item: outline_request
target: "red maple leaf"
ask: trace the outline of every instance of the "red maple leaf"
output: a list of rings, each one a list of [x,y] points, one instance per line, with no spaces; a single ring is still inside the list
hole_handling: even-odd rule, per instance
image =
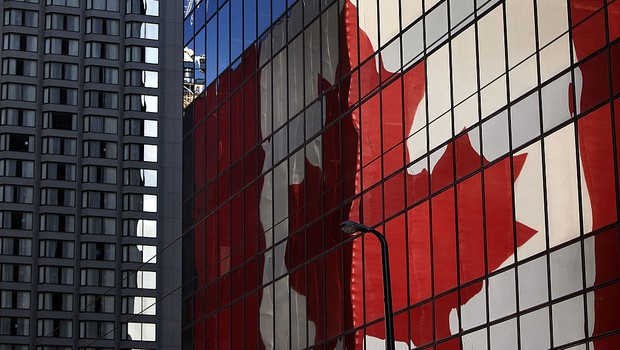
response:
[[[480,173],[481,166],[490,163],[474,150],[467,135],[461,135],[448,144],[431,173],[426,170],[414,175],[397,174],[391,179],[382,183],[380,190],[371,190],[364,195],[360,205],[353,205],[351,219],[362,218],[367,225],[375,225],[403,208],[403,180],[407,190],[407,204],[419,203],[408,213],[408,227],[396,225],[385,232],[390,246],[390,256],[394,307],[396,311],[456,288],[460,284],[479,278],[496,269],[524,243],[537,232],[518,222],[513,217],[512,183],[519,175],[527,155],[503,158]],[[385,169],[402,169],[406,147],[403,132],[410,130],[418,105],[424,96],[424,61],[401,75],[402,81],[402,93],[383,92],[371,98],[353,113],[354,124],[359,127],[361,171],[357,191],[364,191],[390,175]],[[355,326],[383,317],[383,300],[379,248],[368,239],[364,251],[364,263],[353,261],[353,278],[357,283],[352,283],[353,317]],[[383,69],[379,56],[375,56],[352,75],[349,101],[353,106],[360,97],[372,93],[386,77],[399,77]],[[456,291],[435,300],[434,315],[435,340],[450,336],[449,317],[451,310],[464,304],[482,289],[482,281],[461,291],[460,299]],[[374,50],[366,34],[357,28],[355,8],[347,2],[345,11],[347,36],[351,66],[355,66],[358,58],[370,57]],[[418,347],[433,341],[433,317],[429,313],[433,309],[429,303],[411,310],[411,340]],[[409,332],[406,318],[396,318],[396,340],[409,343]],[[371,327],[366,334],[379,338],[385,338],[382,327]],[[455,185],[455,181],[466,176],[470,178]],[[398,78],[388,89],[401,82]],[[386,148],[386,139],[392,142]],[[361,343],[361,335],[355,342]]]

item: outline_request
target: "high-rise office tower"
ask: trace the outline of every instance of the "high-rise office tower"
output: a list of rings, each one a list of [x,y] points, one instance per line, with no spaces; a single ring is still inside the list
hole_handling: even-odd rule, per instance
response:
[[[183,340],[188,349],[261,349],[386,350],[386,328],[381,250],[376,237],[344,234],[339,226],[343,220],[361,222],[385,234],[388,247],[394,317],[394,348],[450,350],[617,349],[620,342],[619,174],[620,128],[620,1],[583,0],[187,0],[184,28],[186,104],[184,123],[184,247]]]
[[[160,254],[180,233],[180,189],[179,172],[181,92],[181,7],[173,1],[145,0],[9,0],[1,2],[2,24],[0,128],[0,350],[134,349],[176,349],[179,317],[175,289],[180,283],[175,245]]]

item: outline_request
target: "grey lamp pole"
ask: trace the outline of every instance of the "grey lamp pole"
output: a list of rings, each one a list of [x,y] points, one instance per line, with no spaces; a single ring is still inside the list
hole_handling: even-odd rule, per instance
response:
[[[392,304],[391,282],[389,266],[389,258],[387,241],[383,235],[375,229],[353,221],[345,221],[340,224],[341,228],[344,233],[352,235],[359,232],[361,234],[371,233],[379,239],[382,259],[382,272],[384,292],[384,308],[386,335],[386,350],[395,350],[394,327],[394,320]]]

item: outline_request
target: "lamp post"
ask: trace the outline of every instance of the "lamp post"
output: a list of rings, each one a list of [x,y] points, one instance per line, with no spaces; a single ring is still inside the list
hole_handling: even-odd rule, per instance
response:
[[[344,221],[339,225],[344,233],[352,235],[359,232],[363,235],[367,233],[371,233],[378,238],[380,244],[382,260],[382,272],[384,292],[384,307],[386,336],[386,350],[395,350],[394,329],[391,286],[388,249],[387,241],[383,235],[375,229],[353,221]]]

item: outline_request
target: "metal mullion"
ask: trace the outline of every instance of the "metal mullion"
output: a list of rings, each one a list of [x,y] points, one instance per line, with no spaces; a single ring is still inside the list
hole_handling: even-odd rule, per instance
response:
[[[363,153],[362,140],[362,112],[360,100],[361,100],[361,78],[360,69],[361,65],[360,42],[360,35],[361,29],[359,26],[360,21],[359,4],[360,0],[351,0],[352,4],[355,1],[355,5],[356,25],[355,41],[357,49],[356,67],[351,67],[351,72],[350,79],[354,79],[353,74],[357,74],[357,100],[358,107],[352,109],[352,118],[357,108],[358,115],[358,143],[356,149],[359,153],[357,159],[354,179],[357,187],[361,190],[362,178],[362,169],[361,162]],[[361,273],[362,309],[362,322],[360,330],[363,330],[363,338],[364,344],[367,333],[367,328],[366,299],[365,267],[365,240],[363,237],[360,242],[361,248]],[[363,222],[363,195],[354,197],[353,202],[357,200],[359,204],[358,206],[359,220]]]
[[[233,243],[232,227],[233,229],[233,201],[234,197],[231,192],[233,184],[232,171],[233,166],[231,161],[232,157],[232,151],[233,135],[232,131],[233,127],[232,122],[233,108],[232,104],[233,98],[232,87],[233,73],[231,68],[228,74],[229,78],[229,91],[225,101],[229,103],[228,112],[228,135],[229,139],[228,146],[228,168],[227,168],[229,180],[227,204],[228,202],[228,223],[230,232],[229,234],[230,246],[231,246],[228,257],[232,265],[234,259],[232,249]],[[234,269],[231,265],[228,272],[230,280],[229,295],[230,295],[229,308],[230,312],[229,323],[229,344],[232,345],[233,341],[233,309],[234,303],[233,299]],[[228,2],[222,6],[228,5],[228,59],[227,66],[231,67],[232,53],[232,1]]]
[[[620,185],[618,177],[619,161],[617,137],[616,128],[617,123],[616,116],[614,95],[612,73],[613,72],[611,52],[611,40],[609,28],[609,18],[610,16],[608,7],[610,2],[604,6],[605,16],[606,40],[606,44],[608,67],[608,73],[610,74],[610,78],[608,82],[610,111],[611,123],[612,147],[612,152],[614,168],[615,195],[616,207],[616,226],[620,216],[620,196],[619,187]],[[620,239],[617,250],[617,252],[620,251]],[[619,238],[617,234],[615,238]]]
[[[406,123],[405,106],[406,101],[404,91],[405,91],[404,78],[404,65],[403,58],[404,56],[402,34],[404,32],[402,28],[403,26],[402,15],[403,17],[402,0],[398,0],[398,9],[399,33],[396,40],[399,40],[399,48],[400,74],[399,78],[401,109],[401,117],[402,129],[401,142],[393,148],[402,147],[403,149],[402,161],[403,168],[399,170],[403,175],[403,198],[404,206],[402,215],[404,219],[405,243],[406,279],[406,288],[407,292],[406,299],[406,310],[410,309],[411,301],[411,283],[409,267],[410,263],[409,247],[412,242],[409,241],[409,235],[414,233],[409,231],[409,212],[406,208],[408,203],[407,180],[409,175],[407,170],[407,166],[405,166],[408,162],[406,147],[408,131]],[[412,334],[411,330],[412,324],[411,316],[407,314],[407,338],[409,343],[412,342]]]
[[[544,224],[545,236],[545,248],[542,253],[546,260],[547,298],[547,302],[542,304],[548,306],[549,328],[549,346],[553,346],[553,306],[551,301],[552,297],[551,290],[551,259],[549,229],[549,215],[547,191],[547,183],[545,141],[544,133],[542,94],[543,85],[541,81],[540,72],[540,43],[538,39],[538,34],[537,7],[534,3],[534,25],[536,46],[537,66],[537,83],[536,92],[538,99],[539,128],[541,135],[535,138],[540,139],[541,167],[543,203]],[[540,310],[544,309],[543,305]]]
[[[347,296],[348,287],[351,285],[347,283],[346,262],[347,256],[345,253],[347,250],[346,245],[342,245],[340,264],[342,270],[341,281],[342,285],[340,290],[342,297],[341,305],[342,309],[341,314],[342,319],[341,324],[343,334],[341,336],[342,342],[346,348],[347,326],[347,306],[351,303]],[[340,96],[341,88],[340,78],[342,74],[341,50],[343,46],[342,40],[342,36],[338,35],[337,39],[338,55],[338,62],[337,69],[335,73],[334,88],[339,92],[338,107],[338,114],[332,123],[338,127],[338,141],[343,140],[342,106],[341,95]],[[340,220],[347,219],[350,213],[345,213],[344,208],[348,207],[345,203],[343,182],[344,172],[342,159],[344,158],[342,142],[338,142],[338,161],[340,165],[338,167],[338,178],[337,189],[340,188],[338,200],[339,202],[335,209],[340,210]],[[337,5],[331,6],[338,6],[338,18],[340,19],[342,9],[345,5],[342,1],[336,0]],[[336,24],[338,34],[342,31],[340,20]],[[340,238],[339,242],[343,241]]]
[[[247,304],[246,302],[248,298],[246,278],[246,271],[248,259],[246,255],[246,247],[248,244],[247,239],[246,222],[245,218],[241,221],[242,239],[242,243],[239,249],[243,258],[241,265],[237,267],[242,273],[242,287],[243,294],[238,302],[242,303],[243,321],[242,340],[243,348],[248,348],[248,322],[245,322],[245,316],[248,312]],[[241,116],[246,116],[246,107],[245,109],[246,97],[245,92],[246,84],[245,69],[246,63],[244,59],[245,43],[245,6],[244,1],[241,1],[241,45],[242,51],[236,59],[240,62],[238,67],[241,78],[241,82],[240,86],[234,88],[234,93],[231,91],[231,95],[239,93],[241,102],[240,110]],[[246,206],[246,198],[245,196],[247,188],[245,182],[245,165],[244,161],[247,154],[245,150],[246,134],[246,122],[245,118],[240,118],[241,135],[243,135],[243,139],[241,142],[241,153],[239,157],[236,161],[236,166],[240,166],[242,171],[242,188],[245,188],[246,190],[241,189],[239,194],[243,210]],[[231,247],[231,257],[234,252]],[[231,90],[233,89],[231,84]]]
[[[263,68],[269,67],[269,86],[270,112],[269,110],[270,119],[268,122],[270,125],[270,135],[263,135],[262,143],[269,138],[270,158],[270,166],[263,176],[271,178],[271,192],[270,196],[271,204],[271,226],[266,230],[271,232],[271,242],[266,242],[266,249],[265,254],[270,253],[272,258],[271,265],[271,272],[272,278],[264,288],[271,288],[272,292],[272,304],[271,309],[272,315],[270,319],[272,326],[271,334],[274,348],[278,347],[276,332],[276,291],[275,256],[276,238],[275,240],[276,226],[274,205],[275,203],[275,176],[276,166],[274,163],[274,141],[273,136],[275,135],[274,124],[274,48],[272,28],[272,13],[273,7],[270,1],[269,8],[269,27],[264,30],[266,31],[259,33],[257,29],[257,43],[260,36],[264,36],[265,42],[270,39],[269,46],[269,56]],[[257,4],[257,14],[260,18],[260,13],[259,4]],[[262,49],[258,56],[260,64],[260,54],[262,54]],[[262,102],[262,94],[258,93],[260,97]],[[261,103],[261,110],[264,108]],[[267,155],[264,160],[267,161]],[[262,117],[262,113],[258,115]],[[257,19],[257,26],[259,22]]]
[[[287,140],[286,138],[287,155],[284,159],[284,162],[287,162],[287,191],[290,191],[291,186],[290,179],[290,139],[289,134],[290,118],[289,120],[290,107],[289,90],[290,92],[289,79],[290,73],[288,70],[290,66],[289,61],[289,50],[290,42],[288,39],[288,24],[284,31],[284,35],[286,38],[283,47],[283,51],[285,54],[285,59],[287,72],[285,84],[286,88],[285,92],[286,96],[286,115],[287,119],[283,126],[287,128]],[[293,332],[292,327],[292,322],[289,321],[293,319],[292,310],[291,292],[292,288],[290,284],[290,279],[291,273],[288,268],[285,254],[284,263],[287,268],[286,278],[288,278],[287,288],[288,300],[288,310],[289,320],[288,324],[289,330],[289,342],[288,347],[293,349],[292,336]],[[290,225],[287,225],[288,236],[285,239],[288,248],[289,241],[291,236]],[[289,211],[287,217],[290,217],[290,196],[287,196],[287,199]],[[288,12],[285,10],[283,17]],[[282,22],[282,26],[286,24],[286,22]],[[285,8],[287,8],[287,4],[285,2]]]
[[[571,118],[574,124],[574,131],[573,135],[574,139],[576,165],[577,193],[579,216],[579,235],[581,274],[583,310],[584,324],[584,336],[587,338],[590,331],[588,321],[588,305],[587,294],[585,290],[587,286],[585,249],[583,208],[582,187],[582,179],[581,174],[582,168],[580,147],[579,124],[579,118],[577,117],[581,112],[580,107],[577,103],[576,90],[574,89],[575,75],[575,69],[579,69],[576,63],[576,51],[571,49],[570,56],[570,74],[573,87],[569,92],[569,98],[574,107],[574,113]],[[571,19],[572,15],[570,0],[567,3],[567,18],[569,30],[568,31],[569,43],[574,46],[573,35],[573,28]],[[586,349],[590,348],[589,343],[586,343]],[[551,319],[549,323],[553,323]]]
[[[376,0],[376,7],[377,11],[376,15],[377,27],[377,40],[378,48],[369,58],[369,62],[375,61],[377,64],[377,73],[378,79],[376,89],[373,89],[375,92],[372,98],[378,98],[378,112],[376,116],[379,120],[379,144],[377,145],[379,150],[379,157],[371,161],[380,160],[380,175],[382,180],[377,185],[381,187],[381,214],[380,214],[384,235],[387,240],[387,235],[385,232],[386,219],[385,221],[385,189],[384,170],[385,156],[383,148],[383,94],[381,54],[381,31],[380,0]],[[384,315],[383,322],[387,322],[387,315]],[[361,73],[360,75],[360,89],[361,87]],[[386,340],[387,343],[387,334],[385,334]],[[365,191],[366,193],[370,193],[370,191]],[[360,164],[362,159],[360,156]],[[362,200],[365,195],[362,195]],[[388,298],[385,295],[384,298]],[[369,93],[370,95],[374,93]]]
[[[323,55],[322,45],[323,41],[322,30],[322,19],[324,10],[319,2],[317,16],[313,19],[312,23],[309,27],[316,24],[319,28],[317,42],[318,40],[318,74],[314,74],[312,79],[316,79],[317,87],[315,102],[319,104],[320,108],[321,118],[324,111],[324,102],[322,96],[324,93],[322,90],[323,69]],[[323,322],[317,328],[327,330],[327,306],[326,299],[327,291],[325,274],[327,267],[327,261],[324,253],[320,259],[321,269],[322,289],[320,292],[323,297],[322,301],[318,307],[322,312],[322,319],[316,322]],[[322,178],[319,184],[319,196],[318,196],[320,211],[318,225],[320,222],[320,229],[321,251],[326,252],[326,237],[324,209],[324,197],[323,199],[324,187]],[[323,163],[324,160],[321,156],[319,168],[324,170]],[[304,134],[307,139],[307,132],[305,120],[304,121]],[[318,135],[314,135],[313,143],[317,141]],[[323,126],[322,124],[320,134],[322,135]],[[326,338],[319,340],[324,342]],[[312,56],[312,51],[309,56]]]
[[[432,335],[432,339],[431,343],[435,345],[437,339],[435,324],[436,320],[435,313],[435,302],[438,299],[435,294],[434,267],[433,226],[433,202],[430,196],[432,192],[432,186],[430,166],[430,145],[429,122],[429,111],[428,90],[428,66],[425,62],[429,56],[427,48],[426,32],[426,18],[425,1],[422,4],[422,14],[420,20],[422,24],[423,31],[422,35],[423,43],[423,53],[422,62],[424,62],[424,90],[425,116],[425,126],[419,132],[424,132],[426,135],[426,154],[421,159],[426,159],[426,166],[428,170],[427,175],[428,182],[427,187],[427,193],[429,194],[428,203],[428,211],[429,229],[428,233],[429,237],[429,245],[430,253],[429,257],[430,269],[431,295],[429,300],[431,303],[431,323],[433,326],[431,331]]]
[[[515,174],[514,155],[517,153],[513,151],[512,116],[512,106],[517,103],[513,103],[510,88],[510,71],[530,58],[535,58],[536,62],[536,73],[537,83],[535,89],[541,89],[541,81],[540,74],[541,70],[540,59],[540,47],[539,40],[537,0],[530,0],[532,3],[533,13],[535,49],[535,53],[529,56],[512,68],[510,68],[508,34],[506,28],[505,35],[506,93],[507,102],[508,106],[506,110],[508,123],[509,156],[510,168],[511,208],[513,239],[514,272],[515,278],[515,299],[516,321],[517,348],[521,350],[521,310],[519,294],[519,261],[517,232],[518,228],[516,202],[517,195],[515,183],[518,177]],[[507,26],[506,6],[504,3],[504,25]],[[542,121],[543,116],[541,111],[538,118]],[[540,96],[538,102],[542,104]],[[547,274],[548,281],[551,275]],[[530,96],[525,93],[524,96]]]
[[[486,213],[487,209],[486,205],[485,178],[484,164],[482,154],[480,160],[481,194],[482,216],[483,240],[483,245],[484,275],[481,281],[483,285],[485,304],[485,322],[482,329],[485,329],[485,337],[487,344],[486,348],[488,349],[490,345],[490,330],[488,326],[490,321],[489,317],[490,311],[489,295],[488,276],[489,272],[488,267],[488,245]],[[477,104],[478,120],[475,127],[478,129],[478,143],[483,146],[482,130],[481,130],[482,100],[480,92],[481,88],[480,57],[479,44],[480,46],[479,32],[479,28],[478,24],[480,19],[477,10],[478,0],[473,0],[474,4],[474,31],[476,70],[476,92],[475,92]]]
[[[305,72],[306,50],[305,40],[306,40],[306,29],[304,25],[298,34],[302,43],[302,60],[303,64],[301,82],[302,80],[302,108],[298,116],[299,118],[303,118],[303,135],[304,139],[302,143],[303,148],[298,151],[303,151],[304,163],[304,176],[305,174],[306,144],[307,140],[306,119],[306,110],[307,105],[306,96],[306,76]],[[304,217],[304,226],[300,232],[302,232],[304,241],[304,258],[303,269],[305,288],[307,288],[309,283],[308,272],[309,265],[308,262],[308,246],[307,242],[308,236],[308,229],[307,225],[308,215],[308,206],[304,205],[303,209]],[[307,347],[310,343],[309,321],[306,317],[304,321],[306,334],[305,344]],[[302,24],[305,21],[306,4],[305,0],[302,4],[301,16]],[[307,201],[308,190],[307,189],[307,183],[304,181],[303,189],[304,197]],[[289,271],[289,273],[294,273],[295,271]],[[306,312],[308,307],[306,303],[306,311]]]
[[[260,105],[260,77],[261,73],[260,66],[260,52],[258,42],[258,0],[247,0],[254,1],[255,5],[254,24],[254,32],[255,38],[250,46],[254,46],[255,53],[254,62],[255,68],[249,81],[254,81],[253,87],[254,91],[253,95],[255,100],[253,105],[255,118],[254,123],[255,130],[254,135],[256,142],[251,152],[261,150],[263,141],[259,138],[262,136],[260,118],[261,114]],[[260,243],[261,239],[264,239],[264,227],[261,232],[260,214],[254,219],[257,227],[255,234],[256,254],[256,262],[257,268],[256,277],[256,288],[251,292],[260,295],[264,289],[262,272],[263,272],[265,260]],[[262,180],[264,187],[264,179],[261,166],[257,160],[255,166],[256,177],[252,181],[251,186],[257,185],[255,190],[257,210],[260,208],[260,192],[261,188],[258,186]],[[259,344],[261,340],[260,329],[261,324],[260,317],[260,308],[261,300],[259,299],[257,304],[253,311],[257,313],[256,327],[258,331],[258,336],[257,341]],[[259,265],[262,256],[263,266]]]
[[[218,85],[220,80],[219,68],[220,58],[219,44],[220,34],[220,29],[219,10],[216,3],[216,10],[211,19],[216,21],[215,38],[215,46],[217,54],[215,58],[216,63],[215,65],[216,75],[214,79],[211,83]],[[215,101],[216,105],[213,110],[209,111],[209,109],[205,108],[205,137],[207,133],[207,123],[208,118],[215,118],[215,126],[214,137],[219,144],[220,126],[219,128],[220,114],[220,101],[216,96]],[[218,194],[216,188],[216,202],[217,208],[214,208],[212,214],[216,230],[215,235],[215,246],[219,249],[220,245],[219,218],[219,214],[224,205],[217,200]],[[221,279],[221,275],[214,283],[216,287],[214,293],[217,301],[216,303],[218,311],[224,307],[218,305],[221,298],[220,288],[217,288],[218,283]],[[211,183],[219,187],[218,183],[222,176],[217,158],[215,162],[216,174]],[[220,319],[215,318],[215,343],[219,346],[219,337],[221,333]],[[219,250],[216,253],[216,261],[213,265],[215,268],[223,260]],[[205,52],[207,52],[207,47],[208,39],[207,30],[205,29]],[[205,28],[210,22],[205,21]],[[206,202],[206,185],[205,188],[205,197],[204,201]],[[206,168],[209,164],[205,164],[205,173],[207,172]],[[205,106],[207,105],[207,100],[205,97]],[[205,224],[205,232],[208,227]],[[207,115],[208,111],[212,116]],[[207,11],[207,5],[204,10]],[[204,298],[207,297],[205,292]],[[205,74],[205,82],[206,80],[206,72]],[[205,267],[205,272],[208,270]]]
[[[453,177],[452,184],[448,185],[452,188],[454,205],[452,209],[454,214],[455,245],[456,291],[453,293],[457,293],[457,305],[456,310],[458,322],[459,345],[462,346],[460,333],[462,329],[461,300],[460,285],[461,285],[460,266],[459,224],[458,223],[459,218],[458,207],[458,188],[456,183],[457,175],[457,160],[456,155],[457,151],[456,144],[456,135],[454,117],[454,105],[455,103],[454,96],[452,48],[452,39],[450,35],[451,30],[450,25],[451,13],[448,1],[446,1],[446,11],[448,27],[448,37],[446,45],[448,50],[448,62],[449,78],[448,87],[450,95],[450,110],[443,116],[450,116],[451,131],[450,142],[448,145],[452,145],[452,167]],[[465,132],[461,137],[468,137]]]
[[[543,250],[546,261],[547,296],[547,302],[549,322],[548,328],[549,334],[549,346],[553,346],[553,316],[551,300],[552,299],[551,274],[550,246],[548,210],[548,195],[547,188],[546,159],[545,136],[543,120],[543,111],[541,90],[543,87],[540,83],[540,77],[538,73],[538,88],[537,92],[538,98],[539,124],[539,128],[541,135],[536,138],[540,143],[541,162],[542,191],[543,199],[544,228],[545,232],[545,249]],[[538,39],[535,44],[538,46]]]

